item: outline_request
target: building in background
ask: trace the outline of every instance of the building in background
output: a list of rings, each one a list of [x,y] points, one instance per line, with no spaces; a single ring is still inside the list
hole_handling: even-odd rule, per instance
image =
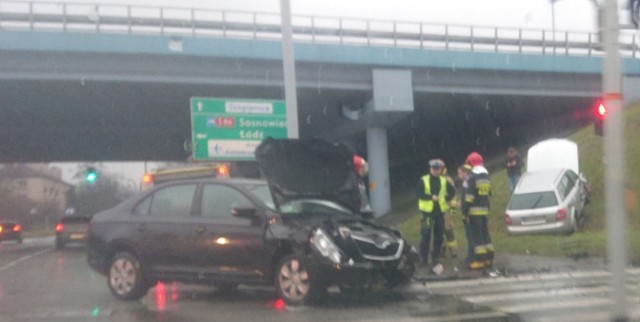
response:
[[[28,225],[37,223],[41,225],[48,226],[49,221],[63,214],[66,207],[68,198],[73,186],[63,181],[61,170],[55,167],[51,167],[47,164],[7,164],[0,167],[0,217],[16,219]]]

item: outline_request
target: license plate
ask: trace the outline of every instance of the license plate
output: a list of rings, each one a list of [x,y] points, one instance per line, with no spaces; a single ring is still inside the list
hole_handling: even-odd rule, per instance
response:
[[[526,217],[522,218],[522,223],[525,224],[531,224],[544,223],[545,221],[545,217],[543,216],[534,216],[530,217]]]
[[[85,235],[83,234],[71,234],[70,237],[72,239],[84,239],[85,237]]]

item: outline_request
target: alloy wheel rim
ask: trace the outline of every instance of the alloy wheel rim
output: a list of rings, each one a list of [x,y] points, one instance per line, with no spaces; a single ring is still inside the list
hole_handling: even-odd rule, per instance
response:
[[[122,258],[115,260],[111,267],[110,274],[110,284],[117,294],[122,295],[129,293],[133,288],[137,278],[137,272],[134,263],[130,260]]]
[[[292,259],[281,267],[279,275],[279,282],[281,293],[288,299],[296,301],[304,299],[307,295],[309,291],[309,278],[307,270],[301,265],[300,261],[296,259]]]

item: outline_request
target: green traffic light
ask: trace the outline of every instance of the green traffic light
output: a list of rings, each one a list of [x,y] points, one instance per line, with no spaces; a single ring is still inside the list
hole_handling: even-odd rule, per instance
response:
[[[91,183],[96,181],[98,177],[98,175],[96,171],[94,170],[88,170],[87,175],[86,173],[85,179],[86,181]]]

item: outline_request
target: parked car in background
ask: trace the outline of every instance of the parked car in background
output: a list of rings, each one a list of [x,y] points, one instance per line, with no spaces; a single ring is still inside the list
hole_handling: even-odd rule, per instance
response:
[[[6,220],[0,220],[0,241],[11,240],[16,241],[18,244],[23,242],[22,232],[22,228],[20,224],[14,221]]]
[[[520,179],[511,197],[504,215],[504,222],[509,234],[552,233],[572,233],[577,230],[579,221],[583,218],[585,207],[589,200],[589,195],[586,180],[583,175],[579,174],[578,159],[578,149],[576,143],[563,139],[553,139],[540,142],[529,149],[527,160],[527,171]]]
[[[83,244],[86,242],[89,224],[91,220],[91,216],[85,216],[74,215],[70,216],[66,216],[62,218],[55,227],[56,238],[55,239],[55,245],[57,249],[63,249],[68,243]]]
[[[107,277],[107,285],[117,299],[130,300],[141,298],[158,280],[212,284],[221,289],[233,289],[240,283],[273,285],[286,303],[293,305],[305,304],[325,294],[329,286],[335,285],[344,290],[361,292],[379,287],[392,287],[409,282],[414,272],[417,253],[395,230],[369,222],[360,216],[360,193],[351,153],[343,146],[334,146],[319,140],[303,141],[266,139],[255,152],[261,168],[268,181],[231,178],[227,179],[187,179],[158,185],[111,209],[94,216],[89,229],[88,258],[90,266]]]

